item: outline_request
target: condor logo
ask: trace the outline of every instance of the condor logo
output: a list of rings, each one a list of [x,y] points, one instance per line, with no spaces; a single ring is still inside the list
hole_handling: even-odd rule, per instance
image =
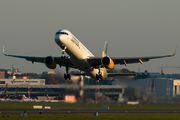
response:
[[[25,81],[15,81],[15,80],[14,78],[12,82],[11,80],[12,84],[19,83],[23,83]]]

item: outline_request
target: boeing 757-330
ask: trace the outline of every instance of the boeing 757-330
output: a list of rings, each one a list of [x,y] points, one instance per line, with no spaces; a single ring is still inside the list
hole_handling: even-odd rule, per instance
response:
[[[127,64],[137,63],[141,63],[149,61],[150,59],[154,59],[167,57],[171,57],[175,55],[176,50],[175,48],[174,54],[170,55],[157,56],[141,57],[109,57],[107,54],[107,48],[108,44],[109,43],[105,42],[101,57],[95,57],[78,39],[69,31],[65,29],[61,29],[56,32],[55,35],[54,39],[57,44],[62,50],[62,56],[56,57],[51,56],[43,57],[27,56],[11,55],[4,53],[4,46],[3,49],[3,53],[5,56],[9,56],[14,57],[27,59],[25,60],[30,61],[33,63],[35,62],[44,63],[48,68],[53,69],[55,69],[57,65],[66,67],[66,72],[64,75],[65,80],[69,79],[70,80],[71,79],[71,75],[69,73],[69,68],[76,68],[80,70],[80,71],[84,71],[84,73],[78,74],[75,75],[85,75],[89,76],[94,79],[98,80],[105,80],[107,77],[112,76],[134,76],[137,74],[133,73],[126,73],[128,74],[122,73],[107,73],[106,69],[113,69],[114,65],[118,64],[127,66]],[[65,56],[65,52],[70,56]]]

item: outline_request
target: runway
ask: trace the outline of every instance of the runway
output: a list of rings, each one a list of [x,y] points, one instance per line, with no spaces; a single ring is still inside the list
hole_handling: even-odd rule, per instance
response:
[[[57,113],[55,114],[60,113],[92,113],[96,112],[101,113],[180,113],[180,109],[0,109],[1,114],[19,114],[24,112],[25,110],[27,114],[37,113],[40,114],[45,114],[50,113],[48,114],[52,113],[50,114]]]

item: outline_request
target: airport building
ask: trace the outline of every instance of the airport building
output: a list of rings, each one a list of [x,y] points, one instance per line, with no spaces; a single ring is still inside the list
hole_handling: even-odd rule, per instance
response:
[[[128,82],[128,84],[121,85],[124,84],[120,81],[115,81],[111,83],[114,85],[87,85],[83,86],[83,97],[84,99],[89,98],[96,99],[94,98],[98,95],[99,97],[104,96],[108,96],[112,100],[116,100],[119,98],[127,98],[130,100],[138,100],[136,99],[141,97],[152,98],[177,98],[175,97],[180,98],[180,80],[176,79],[172,79],[152,78],[149,78],[145,79],[141,79],[130,82]],[[45,85],[45,80],[41,79],[29,79],[31,80],[23,79],[1,79],[0,82],[0,91],[3,91],[5,87],[5,84],[8,83],[8,94],[23,94],[27,96],[28,96],[28,88],[31,97],[42,96],[46,96],[47,93],[50,96],[61,96],[63,99],[63,96],[68,95],[75,95],[77,99],[79,98],[80,88],[81,87],[77,84],[67,84],[49,85]],[[29,87],[28,85],[29,82]]]
[[[173,98],[179,95],[180,97],[180,79],[174,79],[170,78],[172,79],[166,78],[148,78],[144,79],[137,79],[133,81],[123,83],[124,84],[128,85],[126,86],[140,87],[142,90],[143,95],[147,97],[147,98],[151,97],[150,98],[154,97],[159,98]],[[116,81],[112,82],[112,85],[121,85],[122,83],[121,81]]]
[[[177,96],[180,96],[180,80],[178,79],[170,79],[167,77],[162,78],[162,77],[157,78],[153,77],[155,78],[134,79],[130,80],[131,81],[126,82],[120,80],[116,81],[111,81],[112,85],[87,85],[87,84],[83,86],[83,91],[84,93],[83,98],[94,98],[97,94],[100,96],[107,96],[113,99],[113,100],[117,100],[119,97],[122,98],[126,97],[127,98],[133,98],[129,100],[136,100],[135,98],[145,97],[148,98],[154,98],[152,97],[161,98],[173,98]],[[75,95],[79,99],[80,85],[76,84],[66,84],[50,85],[46,85],[45,83],[45,79],[0,79],[0,91],[3,91],[6,83],[8,83],[8,93],[13,94],[23,94],[28,95],[28,89],[29,87],[30,96],[44,96],[47,94],[50,96],[58,96],[71,95]]]
[[[125,78],[121,77],[120,79],[114,78],[109,78],[108,80],[100,81],[97,86],[97,81],[90,78],[88,78],[84,77],[83,96],[84,100],[86,98],[91,98],[95,99],[96,96],[108,96],[112,100],[116,100],[119,98],[129,98],[129,100],[136,100],[136,99],[144,97],[149,98],[175,98],[180,96],[180,79],[177,79],[180,75],[176,74],[168,75],[164,75],[155,73],[151,74],[147,73],[142,73],[144,74],[139,74],[136,78],[132,79]],[[27,96],[29,96],[28,94],[33,97],[40,96],[46,96],[47,93],[50,96],[54,96],[75,95],[77,99],[78,98],[79,98],[80,89],[80,85],[76,84],[65,84],[49,85],[45,84],[45,79],[32,79],[31,80],[29,76],[22,76],[22,75],[18,73],[18,70],[15,70],[14,67],[10,70],[6,71],[1,71],[0,74],[0,91],[3,91],[5,87],[5,84],[8,84],[8,93],[11,94],[23,94]],[[10,79],[7,79],[6,73],[9,73],[8,78]],[[77,81],[79,81],[79,77],[78,76]],[[15,72],[17,72],[17,73],[15,77]]]
[[[31,97],[42,96],[46,96],[47,93],[50,96],[60,96],[62,97],[66,95],[75,95],[77,99],[78,97],[79,99],[80,86],[77,84],[70,84],[46,85],[34,85],[22,84],[18,83],[20,84],[14,84],[8,85],[8,94],[23,94],[27,96],[28,96],[28,89],[29,87],[30,95]],[[87,85],[83,87],[83,91],[84,93],[83,98],[91,98],[95,99],[96,94],[98,93],[99,96],[108,96],[114,99],[116,99],[120,96],[122,96],[125,91],[126,86],[119,85],[121,86],[103,85],[99,86],[95,85],[90,85],[92,86]],[[3,91],[5,87],[5,84],[0,84],[0,91]],[[11,80],[10,82],[12,82]]]
[[[0,73],[0,79],[5,79],[5,73],[6,72],[2,71]]]
[[[19,85],[19,86],[28,85],[28,84],[31,85],[45,85],[45,79],[0,79],[0,85],[3,85],[8,84],[8,86]]]
[[[21,71],[20,73],[19,69],[15,68],[15,64],[14,66],[13,64],[11,69],[0,69],[0,79],[9,78],[9,76],[20,75],[21,75]]]

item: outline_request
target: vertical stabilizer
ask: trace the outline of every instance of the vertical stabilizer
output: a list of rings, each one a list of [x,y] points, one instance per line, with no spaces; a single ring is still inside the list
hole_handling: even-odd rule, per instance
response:
[[[5,94],[7,91],[7,85],[8,85],[7,83],[4,91]]]
[[[102,57],[103,57],[107,56],[107,52],[108,42],[106,40],[103,48]]]
[[[49,100],[49,96],[50,95],[46,94],[46,100]]]

